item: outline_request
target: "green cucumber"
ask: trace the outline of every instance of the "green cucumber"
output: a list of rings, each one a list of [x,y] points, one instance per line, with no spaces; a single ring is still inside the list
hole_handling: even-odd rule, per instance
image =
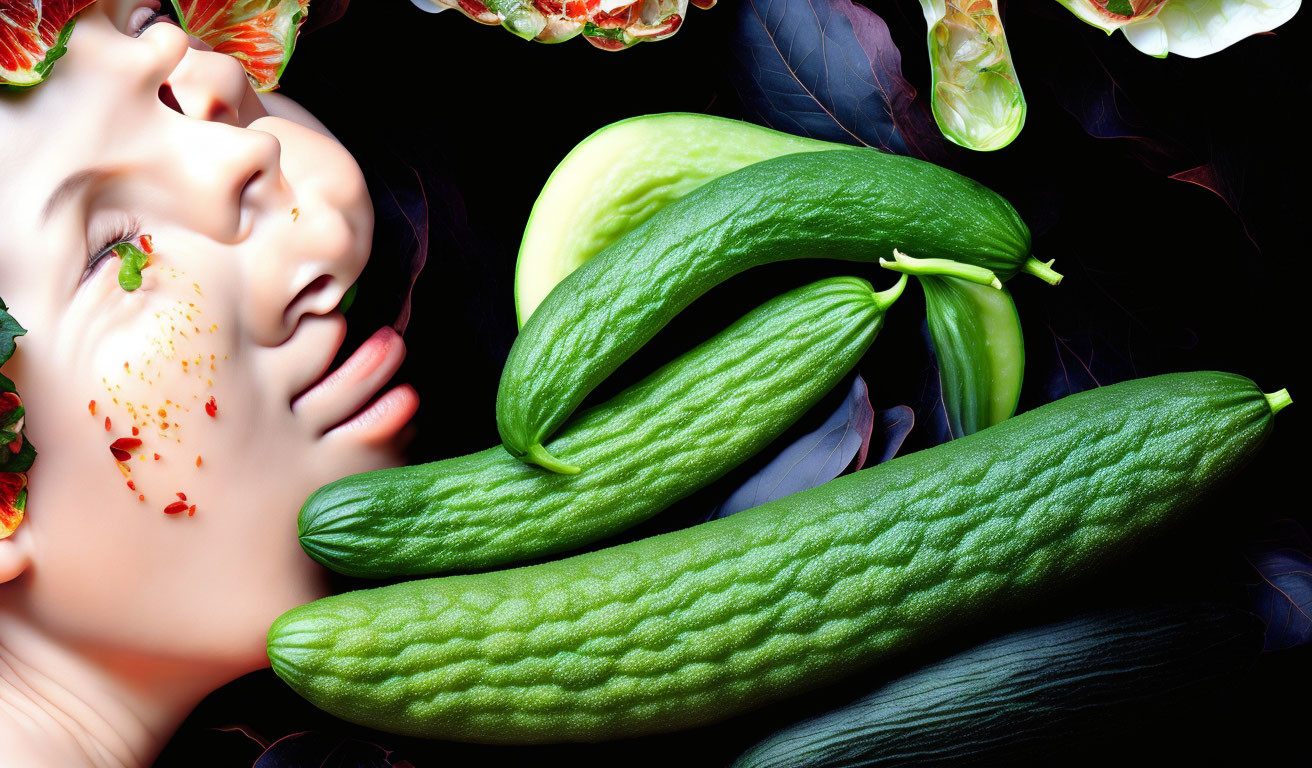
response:
[[[748,749],[732,768],[846,768],[862,766],[1061,764],[1095,744],[1122,740],[1137,720],[1150,722],[1163,711],[1177,712],[1252,666],[1262,648],[1263,626],[1257,617],[1239,609],[1213,604],[1149,606],[1085,615],[1055,624],[1011,633],[890,682],[851,704],[785,728]]]
[[[267,649],[275,673],[311,702],[345,720],[415,736],[501,743],[537,743],[629,737],[710,723],[846,676],[983,612],[1002,610],[1100,566],[1161,527],[1251,458],[1273,428],[1273,414],[1290,402],[1285,390],[1267,396],[1245,377],[1213,371],[1143,378],[1070,396],[969,436],[903,457],[727,518],[562,560],[509,570],[416,581],[329,597],[288,611],[270,629]]]
[[[1017,309],[1006,287],[992,288],[949,277],[921,277],[921,282],[926,299],[928,324],[939,366],[942,396],[950,431],[954,438],[976,432],[1010,418],[1016,410],[1023,380],[1024,362],[1024,342]]]
[[[646,221],[658,210],[714,178],[765,159],[798,152],[852,148],[848,146],[804,138],[735,120],[692,113],[666,113],[629,118],[603,127],[580,142],[553,171],[534,204],[522,240],[515,272],[515,305],[520,328],[556,284],[624,234]]]
[[[928,326],[939,366],[941,397],[951,438],[973,433],[998,423],[1013,415],[1018,403],[1023,382],[1024,346],[1019,316],[1010,294],[1000,281],[987,282],[959,267],[954,271],[967,278],[946,276],[942,267],[929,260],[912,258],[895,251],[894,260],[881,262],[886,268],[918,276],[925,294]]]
[[[497,394],[497,428],[510,455],[558,472],[578,472],[578,467],[555,458],[542,446],[593,389],[685,307],[714,285],[751,266],[792,258],[819,257],[874,262],[900,248],[917,257],[951,259],[987,269],[1004,281],[1023,269],[1055,282],[1060,277],[1030,255],[1030,232],[1007,202],[974,181],[928,163],[863,148],[794,154],[764,160],[713,180],[666,206],[564,279],[538,307],[511,348]]]
[[[478,453],[419,466],[388,469],[347,477],[317,490],[304,504],[299,519],[302,546],[318,561],[341,573],[376,578],[485,568],[571,549],[626,529],[724,474],[772,441],[831,388],[860,360],[882,325],[884,312],[904,287],[905,277],[893,288],[877,295],[864,279],[833,278],[791,291],[753,310],[724,331],[573,422],[551,446],[554,453],[594,467],[577,477],[546,473],[513,459],[499,445]]]

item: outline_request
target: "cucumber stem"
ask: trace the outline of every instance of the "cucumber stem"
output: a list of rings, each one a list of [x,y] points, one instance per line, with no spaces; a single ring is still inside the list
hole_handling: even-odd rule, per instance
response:
[[[538,465],[553,472],[560,474],[572,475],[580,473],[580,467],[565,463],[554,457],[539,443],[531,446],[527,449],[524,460]]]
[[[982,285],[988,285],[1000,290],[1003,284],[990,269],[946,259],[936,258],[919,259],[909,256],[894,248],[894,260],[890,261],[881,257],[879,261],[881,266],[900,273],[921,276],[944,276],[955,277]]]
[[[908,279],[906,274],[901,274],[898,281],[893,287],[883,291],[877,291],[873,293],[873,300],[881,312],[885,310],[893,304],[900,296],[905,288]]]
[[[1035,276],[1054,286],[1059,284],[1064,276],[1051,268],[1056,259],[1053,259],[1045,263],[1031,256],[1027,259],[1022,268],[1023,271]]]
[[[1292,398],[1285,387],[1275,392],[1264,395],[1271,409],[1273,415],[1277,413],[1292,403]]]

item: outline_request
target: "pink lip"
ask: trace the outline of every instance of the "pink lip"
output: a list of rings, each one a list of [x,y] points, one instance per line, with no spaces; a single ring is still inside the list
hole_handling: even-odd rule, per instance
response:
[[[394,375],[404,360],[406,352],[404,341],[391,327],[384,327],[374,333],[343,363],[297,397],[292,404],[293,411],[312,420],[326,430],[361,429],[368,423],[370,437],[385,437],[401,429],[417,409],[418,397],[408,385],[396,386],[370,404],[370,401]]]

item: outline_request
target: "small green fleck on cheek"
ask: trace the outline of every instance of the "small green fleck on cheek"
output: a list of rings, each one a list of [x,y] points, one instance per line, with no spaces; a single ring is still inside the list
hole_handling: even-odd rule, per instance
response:
[[[118,279],[120,287],[127,291],[133,291],[140,287],[142,283],[141,271],[149,261],[149,256],[131,243],[122,243],[114,247],[114,252],[120,257],[121,261]]]

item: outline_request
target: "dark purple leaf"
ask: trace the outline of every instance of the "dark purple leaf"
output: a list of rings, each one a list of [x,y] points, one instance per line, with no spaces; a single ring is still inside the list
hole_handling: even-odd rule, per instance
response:
[[[315,765],[319,768],[412,768],[411,764],[394,756],[393,752],[373,743],[340,735],[333,735],[320,731],[306,731],[288,735],[270,744],[256,761],[252,768],[302,768]]]
[[[302,33],[313,31],[338,20],[345,14],[350,0],[314,0],[311,7],[310,12],[302,28]]]
[[[1250,586],[1249,594],[1253,607],[1267,624],[1264,642],[1264,650],[1280,650],[1312,643],[1312,539],[1301,525],[1293,520],[1283,520],[1272,525],[1270,535],[1252,546],[1247,558],[1261,581]]]
[[[883,20],[871,10],[847,0],[742,0],[737,10],[736,29],[731,45],[736,65],[732,74],[744,104],[758,122],[789,133],[838,142],[871,146],[901,154],[928,157],[938,153],[942,143],[923,104],[915,102],[916,91],[901,74],[901,57]]]
[[[914,418],[910,408],[901,406],[876,414],[871,406],[865,381],[858,375],[843,403],[820,428],[798,439],[743,484],[712,512],[710,519],[721,518],[825,483],[848,471],[855,471],[864,466],[869,456],[878,464],[894,456],[911,428]]]

